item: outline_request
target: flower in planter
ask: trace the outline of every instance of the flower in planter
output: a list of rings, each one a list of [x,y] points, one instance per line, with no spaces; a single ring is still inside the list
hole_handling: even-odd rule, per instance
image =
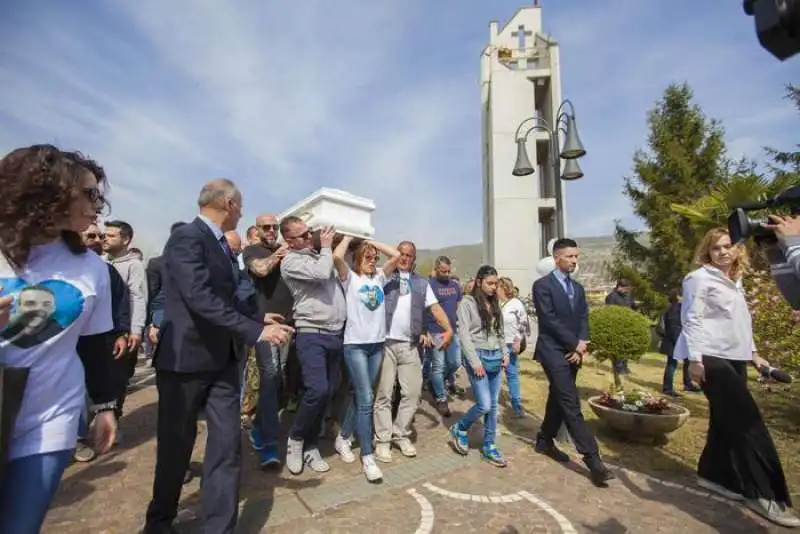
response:
[[[625,392],[612,390],[602,394],[598,400],[598,404],[614,409],[638,413],[655,414],[660,414],[673,408],[672,404],[665,397],[657,397],[644,391],[640,390]]]
[[[510,59],[512,56],[512,50],[506,47],[498,47],[497,51],[499,60],[500,59]]]

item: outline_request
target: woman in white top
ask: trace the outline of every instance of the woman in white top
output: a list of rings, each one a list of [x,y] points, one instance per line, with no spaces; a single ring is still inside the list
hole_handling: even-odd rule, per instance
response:
[[[800,521],[790,512],[791,501],[780,459],[757,406],[747,387],[747,368],[750,363],[758,367],[770,364],[757,355],[753,339],[751,318],[740,280],[747,266],[747,252],[743,245],[733,245],[725,229],[708,231],[698,246],[694,262],[700,267],[687,275],[683,281],[682,330],[675,347],[674,358],[689,360],[689,371],[694,381],[700,383],[709,403],[710,420],[706,444],[698,464],[699,485],[734,500],[745,501],[750,508],[771,521],[784,526],[800,526]]]
[[[344,357],[353,391],[342,421],[341,430],[335,441],[335,449],[347,464],[356,460],[352,450],[352,438],[354,433],[360,445],[363,471],[368,481],[373,482],[382,479],[382,473],[376,463],[373,453],[373,390],[382,364],[384,343],[386,336],[386,318],[383,289],[388,277],[394,270],[400,254],[396,248],[372,241],[363,241],[355,250],[352,269],[344,258],[353,238],[345,236],[333,252],[336,269],[345,289],[347,316],[344,334]],[[376,267],[380,252],[390,257],[381,269]]]
[[[97,164],[76,153],[64,152],[50,145],[37,145],[12,151],[0,161],[0,298],[11,296],[11,309],[0,310],[0,327],[0,365],[28,369],[27,382],[8,447],[4,473],[0,477],[0,532],[11,534],[38,534],[64,471],[72,459],[87,391],[93,400],[93,444],[100,453],[109,449],[115,437],[116,424],[113,412],[118,386],[109,373],[113,341],[109,269],[102,259],[85,248],[80,233],[92,223],[104,204],[105,173]],[[75,349],[80,342],[82,357]]]
[[[512,408],[518,417],[523,417],[519,376],[519,356],[525,349],[527,343],[526,338],[529,332],[529,322],[527,312],[523,303],[518,299],[515,287],[512,280],[504,277],[499,280],[497,292],[503,316],[503,337],[510,358],[505,370],[507,385],[511,402]]]

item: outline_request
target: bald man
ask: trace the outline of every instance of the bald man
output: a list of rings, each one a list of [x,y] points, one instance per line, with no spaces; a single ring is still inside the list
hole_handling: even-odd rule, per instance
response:
[[[292,329],[286,325],[268,324],[265,316],[243,314],[237,307],[238,269],[233,252],[223,234],[235,229],[241,217],[242,195],[232,180],[220,179],[204,185],[198,198],[199,214],[192,222],[180,227],[171,234],[164,250],[164,280],[165,305],[158,346],[153,361],[159,398],[157,422],[157,455],[152,499],[147,511],[145,534],[172,532],[184,478],[189,465],[199,411],[204,407],[208,431],[203,470],[202,503],[204,521],[199,531],[210,534],[233,534],[238,518],[239,486],[241,467],[240,398],[240,345],[255,345],[259,340],[280,345],[287,342]]]
[[[280,463],[278,443],[279,437],[279,403],[282,392],[291,395],[297,391],[283,391],[284,377],[287,373],[286,390],[296,390],[299,375],[286,363],[296,361],[293,343],[279,346],[260,343],[255,346],[256,361],[259,372],[259,396],[253,425],[248,432],[249,439],[258,456],[261,468],[278,467]],[[259,241],[245,248],[243,255],[244,262],[256,288],[256,298],[259,314],[277,313],[283,316],[287,324],[291,324],[291,316],[294,302],[291,293],[281,277],[280,264],[289,247],[277,244],[278,220],[274,215],[265,214],[257,217],[256,222]]]

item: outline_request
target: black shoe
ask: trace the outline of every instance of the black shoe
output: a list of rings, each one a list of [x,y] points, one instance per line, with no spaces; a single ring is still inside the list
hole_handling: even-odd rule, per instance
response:
[[[191,469],[187,469],[184,476],[183,483],[184,485],[187,484],[192,481],[194,477],[194,473]]]
[[[592,456],[594,457],[584,458],[584,462],[590,471],[590,478],[594,485],[600,487],[606,487],[608,481],[615,479],[617,477],[605,465],[602,461],[599,456]]]
[[[684,390],[686,392],[697,393],[701,393],[703,389],[697,386],[693,385],[689,387],[685,387]]]
[[[448,418],[452,415],[451,411],[449,408],[447,401],[436,401],[436,409],[443,417]]]
[[[569,455],[558,448],[552,441],[553,440],[548,441],[544,439],[538,438],[537,439],[534,449],[537,453],[547,456],[560,463],[568,463],[570,459]]]

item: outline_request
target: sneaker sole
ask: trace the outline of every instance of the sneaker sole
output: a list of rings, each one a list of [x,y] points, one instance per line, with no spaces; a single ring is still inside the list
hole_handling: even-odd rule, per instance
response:
[[[482,457],[483,460],[492,465],[499,468],[503,468],[507,467],[507,463],[503,463],[490,459],[486,457]]]
[[[698,477],[697,482],[697,486],[733,501],[737,502],[741,502],[745,501],[744,496],[735,493],[710,481]]]
[[[260,468],[263,469],[268,469],[277,467],[281,465],[281,461],[278,459],[272,459],[260,463]]]

